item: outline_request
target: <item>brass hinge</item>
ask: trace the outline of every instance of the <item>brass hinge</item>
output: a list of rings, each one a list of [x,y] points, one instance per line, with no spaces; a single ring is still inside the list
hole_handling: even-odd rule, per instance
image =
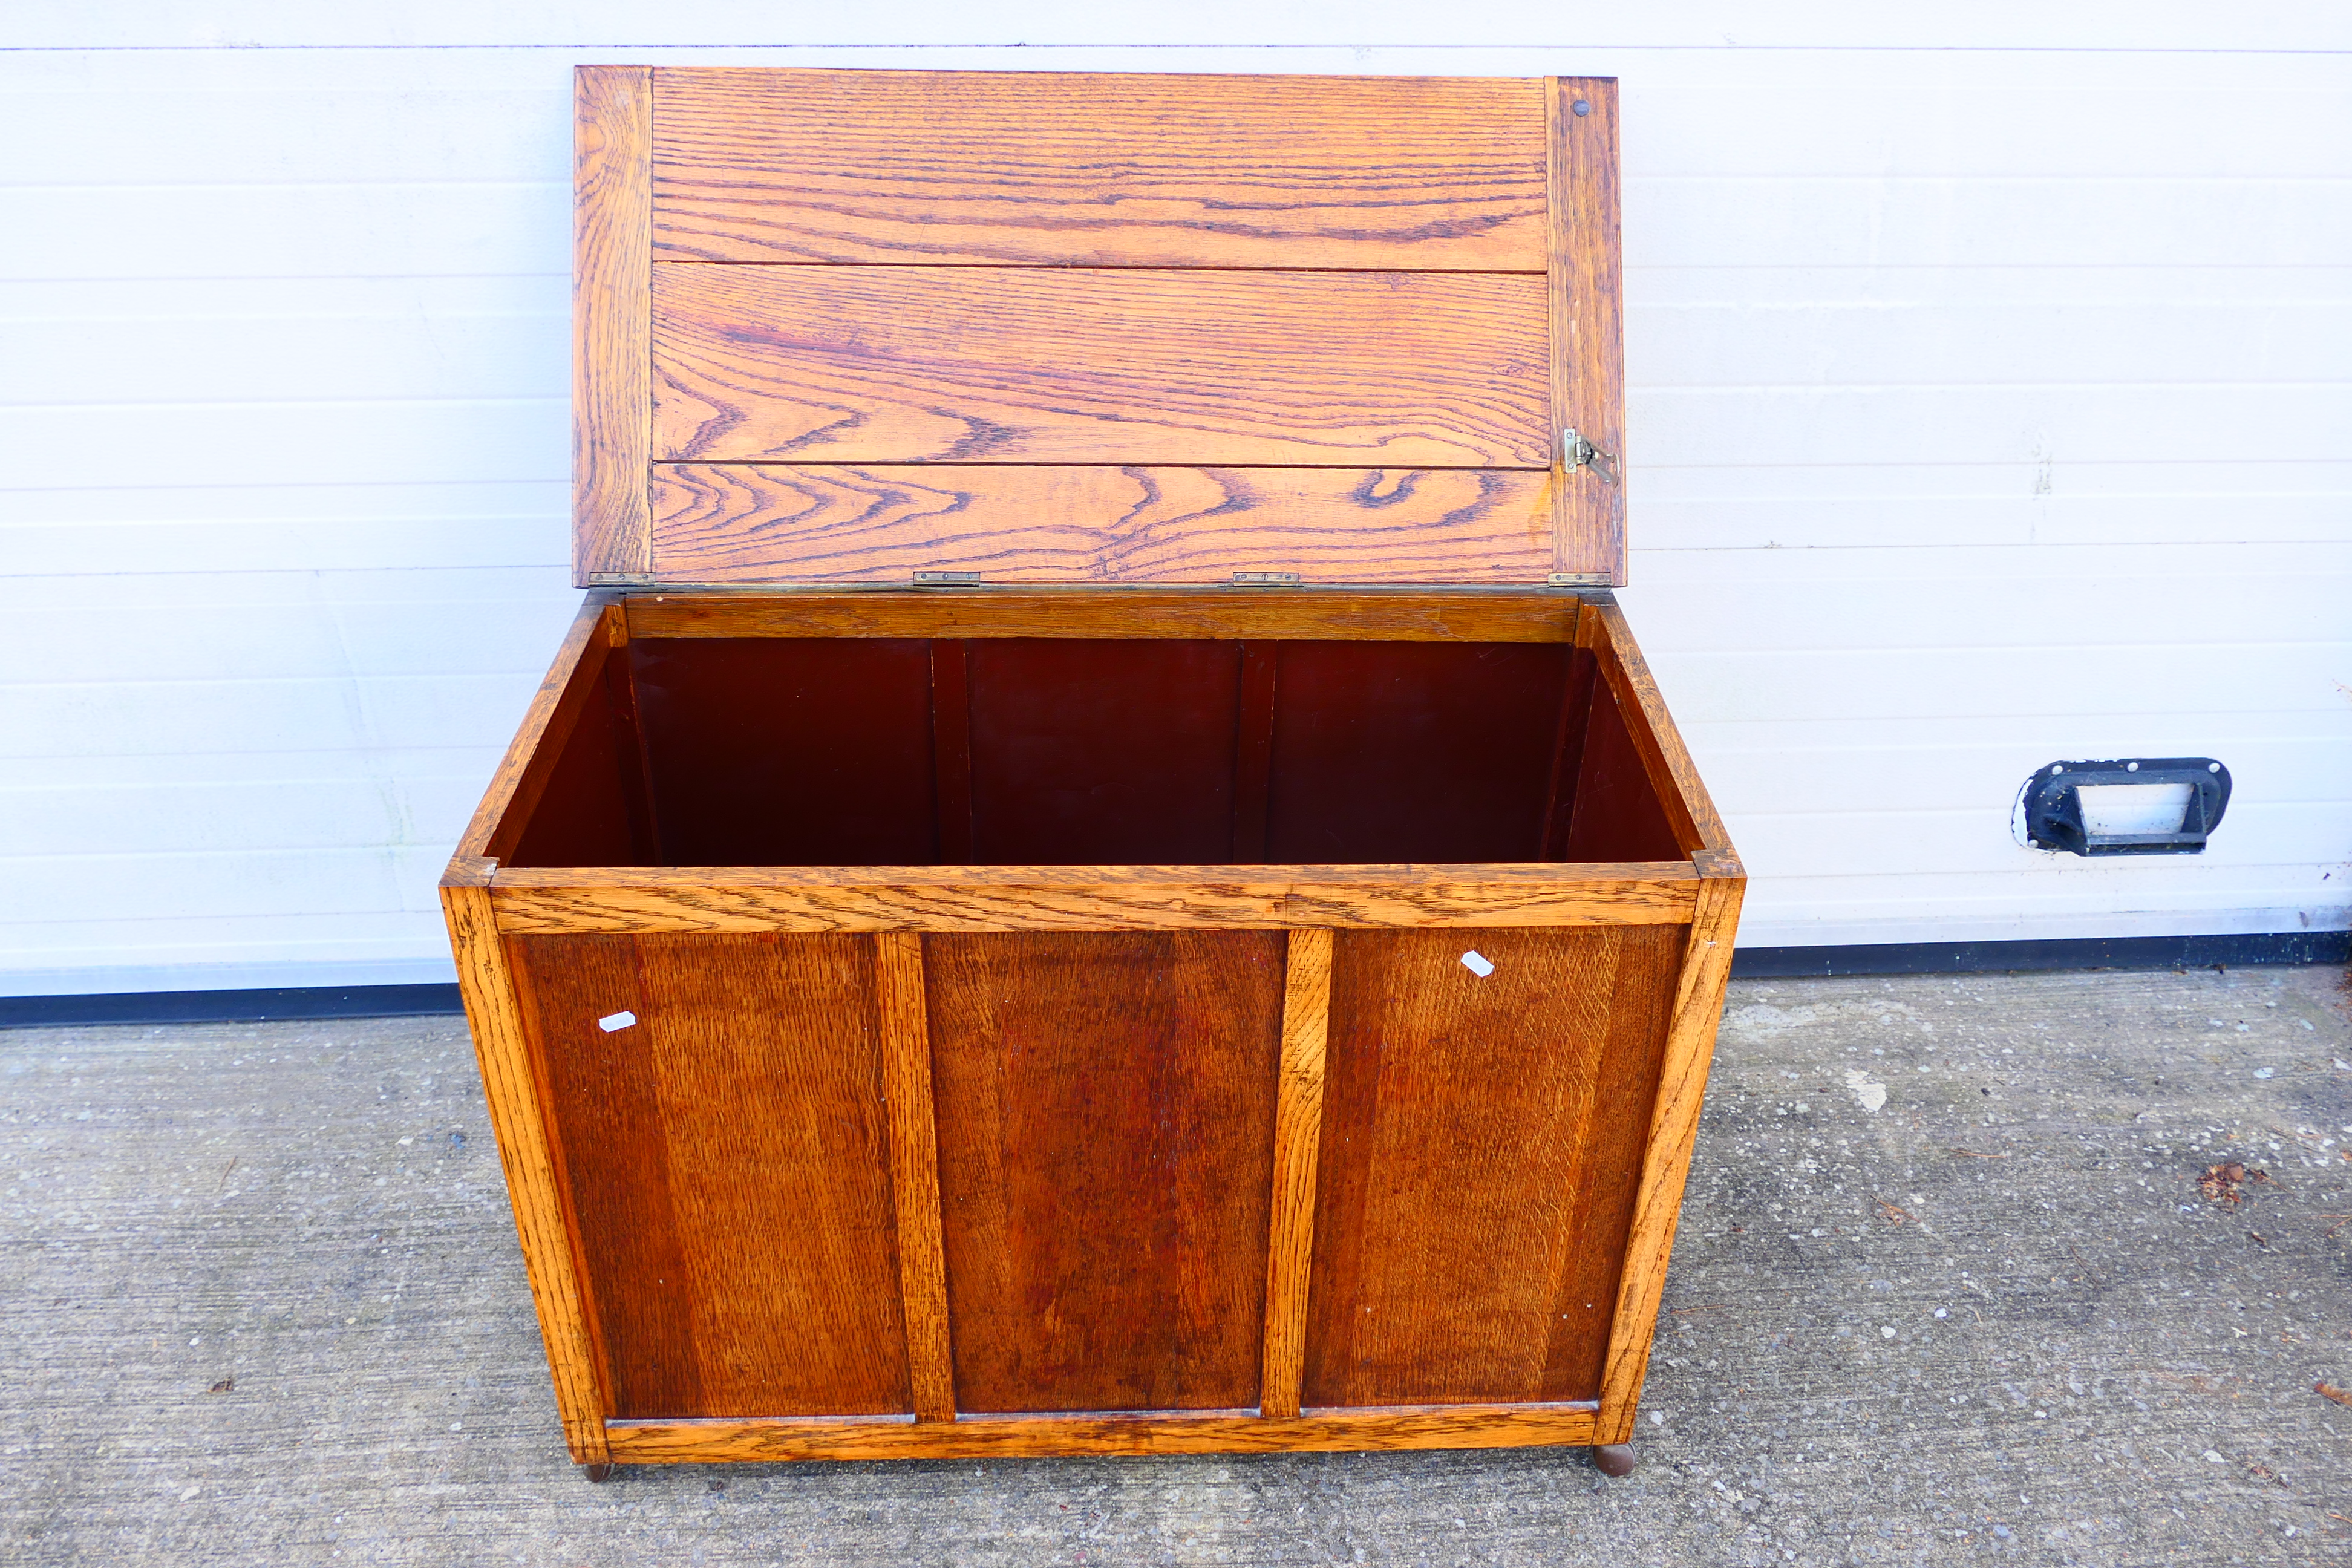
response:
[[[1234,585],[1251,586],[1298,586],[1301,581],[1300,574],[1294,572],[1234,572],[1232,580]]]
[[[919,587],[950,587],[977,586],[982,583],[981,574],[973,571],[918,571],[913,574],[913,584]]]
[[[1570,468],[1590,467],[1612,487],[1620,483],[1615,456],[1598,447],[1570,426],[1561,432],[1561,451],[1565,466]]]

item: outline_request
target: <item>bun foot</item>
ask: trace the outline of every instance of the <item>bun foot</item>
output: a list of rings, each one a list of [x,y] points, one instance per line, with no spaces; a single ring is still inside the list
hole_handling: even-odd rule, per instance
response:
[[[1630,1444],[1595,1445],[1591,1451],[1596,1467],[1605,1476],[1619,1478],[1630,1475],[1635,1468],[1634,1450]]]
[[[583,1478],[591,1483],[604,1483],[611,1479],[615,1466],[608,1462],[580,1465],[579,1468]]]

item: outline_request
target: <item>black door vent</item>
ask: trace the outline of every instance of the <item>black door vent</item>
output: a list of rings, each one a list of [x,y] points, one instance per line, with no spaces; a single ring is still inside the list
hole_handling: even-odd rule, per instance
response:
[[[2220,762],[2208,758],[2145,758],[2053,763],[2041,769],[2021,786],[2015,823],[2020,840],[2033,848],[2087,856],[2201,852],[2225,812],[2231,791],[2231,774]]]

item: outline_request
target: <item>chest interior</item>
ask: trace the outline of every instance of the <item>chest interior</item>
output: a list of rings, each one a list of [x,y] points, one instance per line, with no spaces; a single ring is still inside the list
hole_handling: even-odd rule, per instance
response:
[[[1054,637],[1050,614],[1031,636],[917,635],[934,606],[909,605],[908,636],[709,637],[643,614],[650,634],[604,647],[541,794],[516,818],[503,863],[513,866],[828,866],[1433,863],[1674,860],[1682,850],[1594,653],[1571,640],[1580,608],[1571,601],[1489,630],[1552,635],[1549,639],[1376,640],[1289,636]]]

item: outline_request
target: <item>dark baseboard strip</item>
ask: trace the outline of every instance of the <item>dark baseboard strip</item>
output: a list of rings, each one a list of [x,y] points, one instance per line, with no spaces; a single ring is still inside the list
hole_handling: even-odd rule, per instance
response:
[[[2217,935],[1932,943],[1869,944],[1740,949],[1734,953],[1734,978],[1801,977],[2108,969],[2155,969],[2346,963],[2352,961],[2352,932],[2339,931]]]
[[[1732,973],[1738,978],[1803,977],[2102,969],[2145,969],[2352,963],[2352,932],[2337,931],[2107,939],[1749,948],[1737,952]],[[0,1027],[317,1020],[460,1014],[462,1003],[454,983],[381,985],[0,997]]]
[[[460,1014],[463,1008],[455,983],[267,989],[223,990],[0,997],[0,1027],[279,1021]]]

